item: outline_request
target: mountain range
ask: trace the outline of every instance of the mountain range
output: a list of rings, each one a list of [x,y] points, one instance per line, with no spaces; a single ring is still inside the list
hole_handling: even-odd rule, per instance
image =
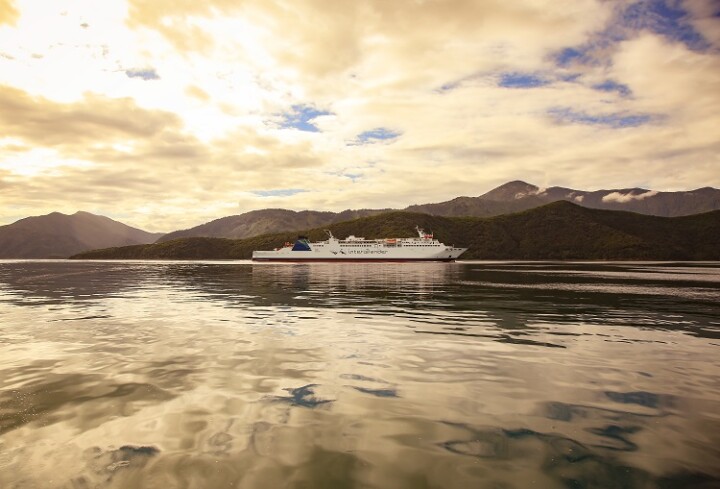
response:
[[[87,250],[117,246],[151,243],[158,239],[163,233],[151,233],[131,227],[106,217],[83,212],[68,215],[56,212],[47,215],[28,217],[11,224],[0,227],[0,258],[63,258]]]
[[[410,206],[405,210],[445,216],[481,216],[486,217],[525,210],[558,201],[568,201],[585,207],[612,210],[621,210],[656,216],[672,217],[696,214],[720,209],[720,190],[709,187],[700,188],[692,191],[662,192],[640,188],[631,188],[591,191],[578,190],[561,187],[540,188],[522,181],[513,181],[496,188],[478,197],[459,197],[446,202]]]
[[[701,213],[720,209],[720,190],[708,187],[691,191],[671,192],[660,192],[638,188],[586,191],[555,187],[545,189],[520,181],[512,181],[477,197],[460,197],[444,202],[430,204],[412,205],[402,210],[434,215],[452,217],[470,216],[477,217],[489,217],[526,210],[557,201],[567,201],[586,207],[613,210],[622,210],[655,216],[672,217]],[[380,209],[346,210],[341,213],[313,211],[295,211],[283,209],[265,209],[221,218],[192,228],[166,234],[159,241],[165,241],[186,237],[217,237],[238,239],[270,233],[277,233],[325,226],[355,218],[377,215],[394,209]]]
[[[696,215],[669,218],[626,212],[585,208],[565,201],[560,201],[522,212],[486,218],[478,217],[449,217],[400,211],[391,212],[328,225],[328,229],[336,236],[361,235],[369,239],[387,237],[412,237],[416,225],[432,230],[444,243],[469,247],[463,259],[513,259],[536,260],[570,259],[599,260],[720,260],[720,210]],[[246,259],[251,257],[253,250],[274,248],[295,238],[295,233],[286,232],[243,239],[192,237],[151,244],[97,250],[77,255],[80,259]],[[312,241],[325,239],[326,235],[322,227],[300,231]]]
[[[210,237],[243,238],[289,230],[294,230],[325,226],[330,224],[378,214],[390,211],[392,209],[370,210],[346,210],[338,213],[332,212],[306,210],[302,211],[294,211],[283,209],[261,209],[237,215],[220,218],[189,229],[171,232],[161,237],[158,241],[162,242],[185,237]]]
[[[263,235],[326,227],[350,220],[381,215],[399,209],[365,209],[336,212],[307,210],[297,211],[282,209],[264,209],[220,218],[192,228],[166,233],[149,233],[107,218],[84,212],[68,215],[55,212],[44,216],[29,217],[5,226],[0,226],[0,258],[41,258],[64,257],[93,249],[151,243],[157,240],[162,243],[189,237],[204,237],[242,239]],[[557,201],[567,201],[583,207],[610,210],[620,210],[661,217],[675,217],[702,213],[720,209],[720,190],[710,187],[678,192],[661,192],[640,188],[631,188],[589,191],[558,187],[543,188],[521,181],[512,181],[476,197],[459,197],[445,202],[411,205],[401,211],[448,217],[490,217],[525,211]]]

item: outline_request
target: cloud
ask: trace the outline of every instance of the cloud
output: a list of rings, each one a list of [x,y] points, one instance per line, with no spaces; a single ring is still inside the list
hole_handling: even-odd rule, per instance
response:
[[[635,200],[643,200],[649,197],[657,195],[659,193],[656,191],[648,191],[641,193],[635,193],[631,191],[625,194],[621,192],[613,192],[606,195],[602,197],[602,202],[609,202],[626,203]]]
[[[590,34],[581,44],[573,45],[568,43],[561,49],[553,53],[552,57],[559,66],[569,67],[580,65],[609,66],[611,58],[619,43],[631,40],[641,35],[650,34],[664,39],[675,44],[684,44],[687,48],[698,51],[707,50],[711,45],[713,38],[717,39],[717,34],[710,34],[710,26],[718,27],[717,19],[713,20],[713,11],[707,2],[712,0],[687,0],[683,2],[674,0],[633,0],[613,3],[611,18],[604,27]]]
[[[0,24],[14,24],[17,20],[19,16],[19,13],[14,4],[14,0],[0,0]]]
[[[208,102],[211,98],[209,94],[205,91],[198,87],[193,85],[189,85],[186,89],[185,92],[187,95],[202,102]]]
[[[677,42],[683,43],[692,49],[704,49],[708,47],[708,42],[694,27],[690,16],[681,3],[670,0],[640,0],[628,4],[621,14],[622,20],[625,26],[635,31],[647,30]]]
[[[201,5],[184,2],[131,0],[128,23],[132,27],[143,27],[155,30],[184,52],[206,52],[219,44],[213,41],[211,24],[221,17],[240,18],[248,24],[262,28],[258,42],[267,46],[268,53],[279,65],[296,67],[306,77],[323,77],[355,68],[358,76],[369,76],[381,68],[388,76],[386,60],[392,59],[401,64],[393,66],[395,75],[401,77],[406,68],[416,73],[422,68],[424,78],[435,79],[433,72],[452,67],[467,69],[469,64],[482,65],[482,59],[499,52],[505,55],[505,64],[515,59],[519,67],[533,60],[523,53],[530,51],[541,52],[549,46],[560,48],[562,43],[581,41],[587,32],[602,25],[610,10],[599,2],[584,0],[575,3],[572,10],[556,2],[512,4],[499,0],[480,2],[472,0],[454,0],[445,3],[404,0],[389,2],[380,0],[358,3],[337,2],[331,5],[317,0],[300,0],[291,3],[274,1],[240,3],[226,0],[212,0]],[[563,36],[551,35],[562,30]]]
[[[681,3],[688,13],[687,20],[700,35],[716,48],[720,47],[720,19],[717,2],[714,0],[685,0]]]
[[[618,51],[612,56],[613,66],[609,73],[616,79],[620,79],[638,97],[637,105],[655,108],[667,112],[681,112],[692,111],[700,105],[710,103],[712,108],[716,108],[720,100],[716,89],[720,80],[720,59],[717,54],[692,51],[681,44],[668,42],[658,36],[642,35],[632,40],[623,42],[618,45]]]
[[[107,1],[100,11],[87,0],[57,7],[41,0],[23,0],[13,24],[0,27],[0,165],[4,186],[0,196],[0,222],[12,215],[84,209],[103,214],[121,208],[133,224],[154,229],[187,227],[224,215],[273,206],[335,210],[351,207],[396,207],[481,193],[514,178],[576,188],[626,188],[641,185],[664,190],[700,187],[714,181],[720,161],[719,52],[692,41],[688,27],[712,44],[717,23],[711,1],[687,0],[659,10],[643,2],[626,16],[631,2],[581,1],[574,2],[489,0],[326,2],[320,0],[179,2],[168,0]]]
[[[115,99],[89,94],[78,102],[64,104],[33,96],[18,89],[0,86],[0,131],[4,136],[0,141],[0,167],[4,188],[0,200],[34,214],[57,210],[88,209],[105,214],[121,206],[126,213],[141,208],[150,215],[128,220],[133,224],[153,229],[166,229],[197,224],[198,219],[218,217],[205,209],[232,209],[231,214],[239,211],[237,201],[229,206],[239,189],[266,188],[293,188],[294,180],[303,172],[316,167],[323,162],[307,142],[284,142],[272,136],[264,136],[250,129],[238,129],[224,137],[203,142],[185,131],[180,119],[173,113],[139,108],[131,99]],[[289,196],[295,193],[271,193],[265,197]],[[304,180],[318,182],[309,174]],[[167,216],[168,221],[157,220],[163,215]]]
[[[210,16],[215,11],[222,11],[229,12],[237,9],[232,4],[237,3],[230,1],[200,2],[176,2],[172,0],[130,0],[129,5],[127,23],[131,28],[150,27],[157,31],[182,51],[193,50],[203,52],[210,49],[214,44],[212,36],[192,20],[197,16]]]
[[[20,89],[12,87],[0,85],[0,134],[42,146],[60,146],[70,144],[121,141],[127,138],[151,137],[165,130],[177,130],[182,125],[180,118],[170,112],[142,109],[130,98],[115,99],[87,92],[81,101],[68,104],[58,103],[39,96],[34,96]]]

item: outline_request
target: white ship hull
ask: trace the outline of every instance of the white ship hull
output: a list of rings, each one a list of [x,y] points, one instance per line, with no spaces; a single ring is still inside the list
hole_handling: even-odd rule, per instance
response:
[[[367,240],[351,236],[344,240],[338,240],[332,236],[326,241],[312,243],[303,238],[299,238],[294,245],[288,243],[282,248],[271,251],[254,251],[252,257],[253,261],[276,262],[395,262],[426,261],[447,262],[456,260],[468,248],[458,248],[445,245],[418,229],[419,238],[395,238],[372,240]]]
[[[418,255],[407,253],[394,253],[390,252],[381,254],[367,253],[369,254],[336,255],[326,253],[310,252],[303,252],[302,256],[300,252],[286,253],[281,253],[270,251],[257,251],[253,252],[252,261],[297,262],[310,262],[314,261],[321,262],[339,261],[350,262],[396,262],[419,261],[444,261],[448,262],[453,261],[458,258],[464,249],[455,249],[450,252],[443,252],[431,255]]]

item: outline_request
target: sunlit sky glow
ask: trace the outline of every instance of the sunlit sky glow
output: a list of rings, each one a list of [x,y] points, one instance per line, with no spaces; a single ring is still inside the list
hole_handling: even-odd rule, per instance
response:
[[[506,181],[520,179],[542,186],[559,185],[590,190],[639,186],[659,190],[681,190],[720,185],[720,6],[715,0],[596,1],[592,0],[336,0],[204,0],[102,0],[0,0],[0,225],[30,215],[83,210],[109,216],[155,232],[190,227],[215,218],[267,207],[326,210],[397,207],[481,194]]]

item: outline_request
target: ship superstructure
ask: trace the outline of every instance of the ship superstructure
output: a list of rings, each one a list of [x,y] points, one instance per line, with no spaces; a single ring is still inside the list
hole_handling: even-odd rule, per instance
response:
[[[399,238],[367,239],[351,235],[344,239],[337,239],[328,231],[328,239],[324,241],[312,242],[302,235],[293,243],[286,243],[283,247],[270,251],[253,251],[252,261],[289,262],[330,261],[347,261],[368,262],[379,261],[390,262],[419,261],[453,261],[468,249],[445,245],[434,238],[432,233],[428,234],[418,227],[416,227],[419,236],[411,238]]]

